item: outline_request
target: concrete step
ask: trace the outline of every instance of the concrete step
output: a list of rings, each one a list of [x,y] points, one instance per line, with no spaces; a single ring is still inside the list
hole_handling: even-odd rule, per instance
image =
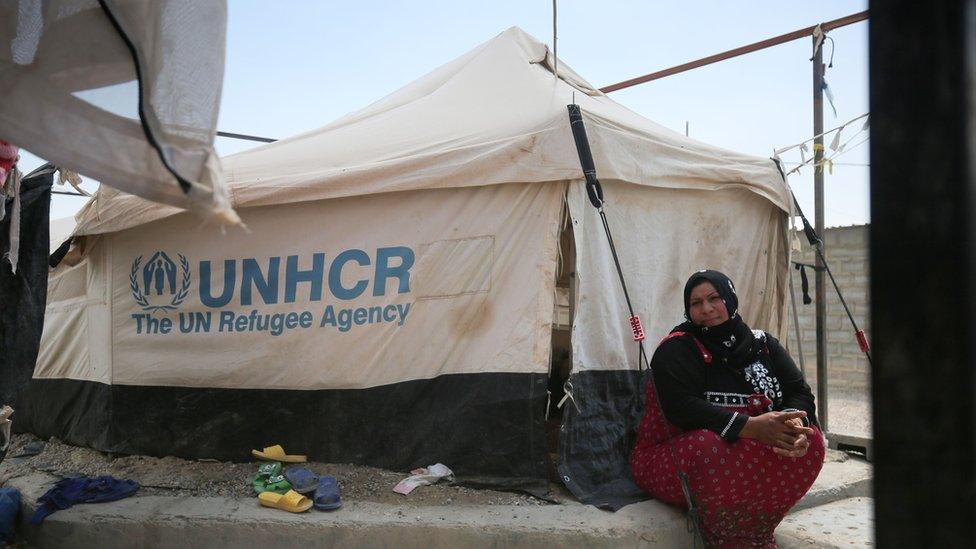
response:
[[[776,538],[780,549],[868,547],[874,545],[873,499],[868,497],[853,497],[796,512],[786,517],[776,532]]]
[[[57,479],[44,473],[33,473],[8,480],[23,493],[23,506],[18,533],[31,547],[252,547],[256,546],[293,547],[422,547],[426,549],[465,547],[543,547],[562,546],[585,547],[692,547],[693,540],[682,512],[655,501],[640,502],[612,513],[574,502],[546,506],[458,505],[416,507],[347,500],[341,510],[329,513],[313,511],[298,515],[261,507],[255,498],[136,496],[115,502],[77,505],[49,516],[39,527],[26,523],[36,507],[36,501]],[[805,541],[805,528],[817,523],[805,515],[858,496],[869,496],[871,465],[832,452],[817,482],[780,528],[790,543]]]
[[[292,514],[259,506],[256,497],[244,500],[210,497],[136,496],[119,501],[99,504],[82,504],[50,515],[39,527],[22,522],[17,532],[33,547],[88,547],[111,548],[150,547],[359,547],[374,548],[539,547],[567,546],[586,547],[690,546],[692,539],[686,530],[683,514],[656,501],[640,502],[613,514],[580,504],[529,507],[478,505],[412,507],[349,501],[339,511]],[[34,511],[36,498],[45,492],[55,478],[37,473],[9,481],[21,490],[25,504],[22,517],[29,517]]]
[[[873,468],[871,464],[860,458],[850,457],[848,454],[828,449],[826,462],[820,474],[809,491],[793,509],[793,512],[853,497],[870,497],[872,493],[872,482]]]

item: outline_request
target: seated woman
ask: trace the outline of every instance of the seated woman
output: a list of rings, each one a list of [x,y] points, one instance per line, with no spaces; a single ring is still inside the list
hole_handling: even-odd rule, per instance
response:
[[[687,506],[678,475],[679,469],[687,476],[706,544],[716,547],[776,547],[773,531],[793,505],[804,495],[819,474],[825,455],[823,437],[816,423],[813,393],[789,355],[776,339],[764,332],[750,329],[737,312],[738,300],[731,279],[716,271],[700,271],[689,278],[684,290],[685,323],[678,326],[661,342],[651,361],[653,383],[647,383],[645,415],[639,427],[636,446],[631,457],[631,469],[637,485],[657,499],[672,505]]]

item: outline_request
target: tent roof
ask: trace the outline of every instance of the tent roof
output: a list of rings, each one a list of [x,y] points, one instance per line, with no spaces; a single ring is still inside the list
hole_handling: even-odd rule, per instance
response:
[[[649,186],[708,190],[736,186],[757,193],[787,212],[791,206],[788,190],[773,162],[700,143],[643,118],[602,94],[563,63],[558,62],[558,79],[553,74],[554,57],[545,45],[514,26],[489,41],[359,111],[351,113],[322,128],[224,158],[223,162],[235,208],[410,190],[578,179],[583,177],[568,120],[566,105],[575,101],[582,109],[599,178]],[[178,208],[155,204],[103,187],[97,200],[90,201],[78,215],[80,235],[116,231],[179,213]]]

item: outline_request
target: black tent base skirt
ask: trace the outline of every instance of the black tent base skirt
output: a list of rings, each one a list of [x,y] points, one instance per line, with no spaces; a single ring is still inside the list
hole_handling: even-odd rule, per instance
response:
[[[547,492],[546,443],[545,432],[546,374],[453,374],[365,389],[315,390],[231,389],[107,385],[90,381],[31,379],[15,419],[15,429],[45,438],[53,436],[63,441],[114,453],[240,461],[252,461],[251,450],[279,444],[290,454],[307,454],[311,461],[360,464],[401,471],[443,462],[463,481],[466,476],[482,484],[539,493]]]

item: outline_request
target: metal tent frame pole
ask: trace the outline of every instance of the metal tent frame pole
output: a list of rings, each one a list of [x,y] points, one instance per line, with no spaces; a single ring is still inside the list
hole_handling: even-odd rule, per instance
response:
[[[820,239],[816,245],[824,252],[823,236],[824,232],[824,188],[823,159],[824,153],[823,134],[823,78],[825,68],[822,57],[822,36],[813,35],[814,56],[812,61],[813,73],[813,129],[815,137],[814,142],[814,202],[815,230]],[[825,433],[829,431],[828,422],[828,408],[826,322],[826,285],[823,253],[815,253],[815,299],[816,345],[817,399],[817,413],[821,428]]]

